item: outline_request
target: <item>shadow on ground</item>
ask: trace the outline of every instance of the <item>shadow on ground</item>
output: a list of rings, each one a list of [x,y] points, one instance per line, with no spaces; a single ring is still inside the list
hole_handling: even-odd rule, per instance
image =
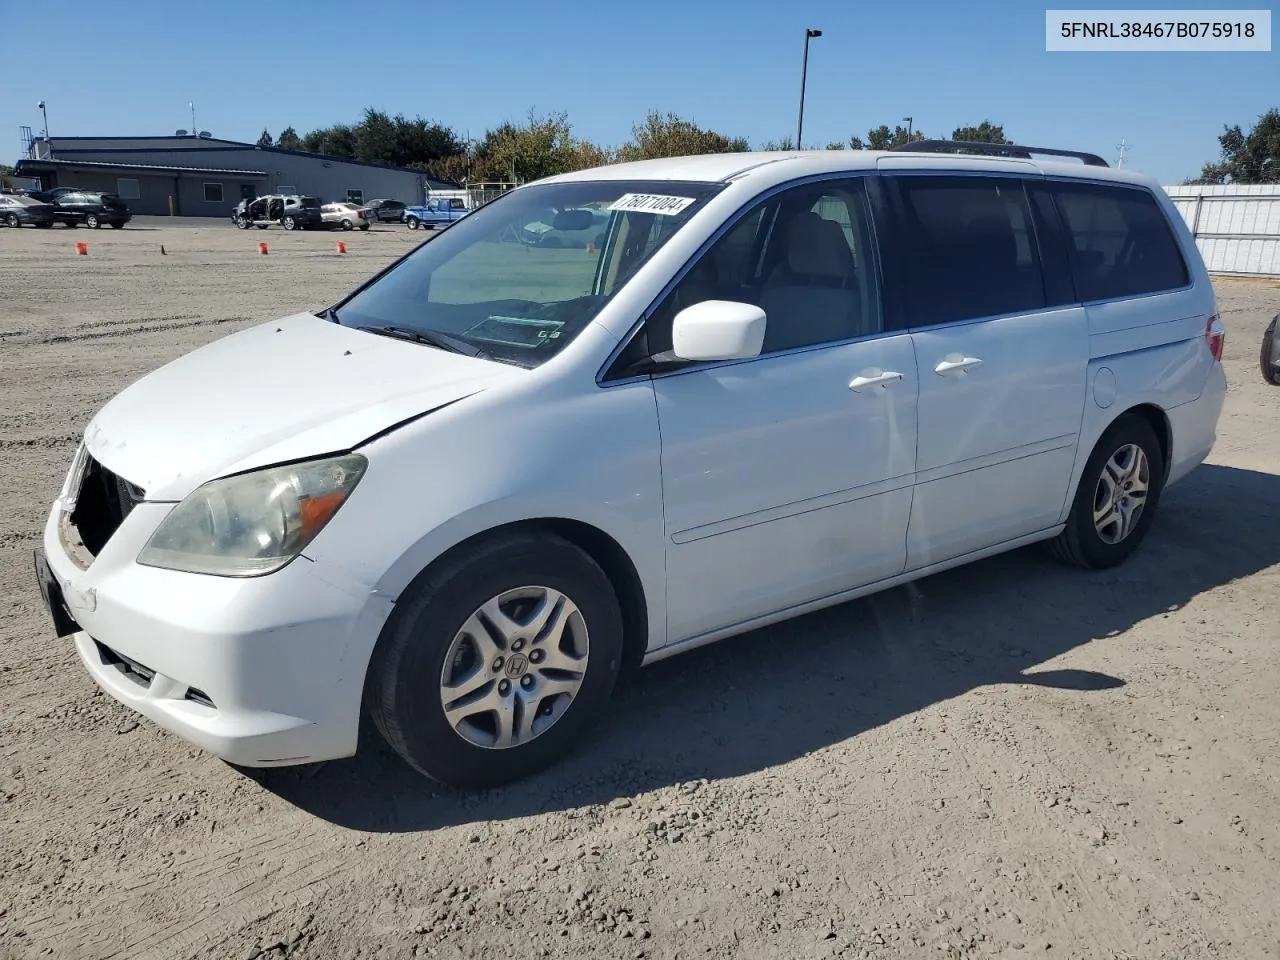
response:
[[[1280,563],[1280,476],[1219,466],[1204,466],[1168,492],[1148,541],[1125,566],[1108,572],[1086,572],[1059,565],[1032,547],[690,652],[644,669],[618,689],[611,716],[577,753],[545,774],[504,788],[468,794],[437,787],[414,773],[375,737],[366,735],[359,757],[310,767],[264,771],[255,776],[267,789],[321,818],[352,828],[383,832],[419,831],[474,821],[502,819],[595,803],[689,780],[729,778],[778,765],[984,685],[1035,684],[1060,689],[1063,696],[1104,697],[1124,679],[1080,670],[1036,670],[1036,665],[1095,640],[1116,636],[1140,622],[1178,609],[1203,592]]]

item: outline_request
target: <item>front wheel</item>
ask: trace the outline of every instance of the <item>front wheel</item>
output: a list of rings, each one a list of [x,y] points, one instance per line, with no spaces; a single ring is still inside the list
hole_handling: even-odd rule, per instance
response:
[[[409,229],[414,230],[418,229],[420,222],[418,218],[414,216],[410,216],[406,218],[406,223]]]
[[[1050,549],[1061,560],[1091,569],[1103,569],[1119,565],[1134,552],[1143,540],[1155,515],[1165,478],[1163,450],[1151,425],[1139,416],[1127,413],[1110,426],[1098,442],[1085,466],[1064,530],[1050,544]]]
[[[20,219],[16,213],[11,213],[7,216],[6,221],[7,225],[12,228],[18,228],[22,225]]]
[[[518,533],[485,540],[424,574],[404,592],[378,644],[369,667],[366,704],[376,727],[396,752],[422,774],[458,788],[491,786],[528,776],[558,761],[593,727],[606,703],[618,676],[622,654],[622,619],[616,594],[603,570],[580,548],[555,536]]]

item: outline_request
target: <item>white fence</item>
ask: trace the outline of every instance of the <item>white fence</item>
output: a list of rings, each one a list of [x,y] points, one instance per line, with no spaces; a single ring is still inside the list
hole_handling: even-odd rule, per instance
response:
[[[1164,187],[1192,231],[1208,268],[1213,273],[1246,276],[1280,277],[1280,184],[1265,185],[1197,185]]]

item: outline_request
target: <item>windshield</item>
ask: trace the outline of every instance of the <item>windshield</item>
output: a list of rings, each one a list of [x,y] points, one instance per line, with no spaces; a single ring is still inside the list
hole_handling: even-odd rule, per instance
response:
[[[507,194],[454,223],[335,308],[337,322],[345,326],[400,329],[423,334],[443,334],[493,358],[531,367],[544,363],[582,331],[626,281],[722,187],[706,183],[607,181],[532,185]]]

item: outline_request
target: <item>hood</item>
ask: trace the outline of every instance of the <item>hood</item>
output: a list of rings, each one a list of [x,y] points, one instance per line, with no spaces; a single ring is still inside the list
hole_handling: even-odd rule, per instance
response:
[[[306,313],[243,330],[191,352],[133,383],[104,406],[85,431],[88,452],[119,476],[145,490],[148,500],[180,500],[202,483],[221,475],[353,448],[383,430],[448,403],[527,374],[524,369],[339,326]]]

